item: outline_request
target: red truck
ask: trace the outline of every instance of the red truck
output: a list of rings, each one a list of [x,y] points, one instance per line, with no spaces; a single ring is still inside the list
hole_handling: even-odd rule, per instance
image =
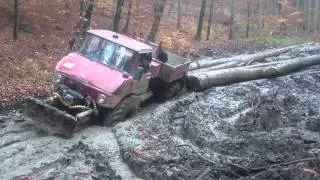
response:
[[[95,117],[102,119],[103,124],[108,126],[123,120],[132,113],[144,102],[152,97],[155,97],[160,100],[166,100],[176,95],[186,87],[186,81],[185,77],[189,69],[190,61],[186,59],[162,50],[162,48],[156,44],[148,42],[142,42],[132,38],[107,30],[89,30],[79,50],[69,54],[61,59],[56,66],[53,79],[53,91],[52,96],[45,100],[41,100],[29,97],[23,110],[24,114],[40,124],[50,125],[50,130],[55,133],[71,137],[77,125],[82,124]]]

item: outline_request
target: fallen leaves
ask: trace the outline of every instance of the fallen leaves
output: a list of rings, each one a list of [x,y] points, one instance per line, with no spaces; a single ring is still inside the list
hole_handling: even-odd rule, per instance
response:
[[[2,61],[0,64],[0,85],[1,83],[0,90],[0,107],[5,107],[3,106],[9,105],[16,101],[20,101],[29,96],[42,96],[49,89],[51,82],[52,73],[47,70],[45,64],[44,66],[40,60],[31,59],[25,59],[27,60],[19,61],[14,60],[10,61]]]

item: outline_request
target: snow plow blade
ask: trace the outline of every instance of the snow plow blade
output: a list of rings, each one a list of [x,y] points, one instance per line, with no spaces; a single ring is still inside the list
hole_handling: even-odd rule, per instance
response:
[[[67,112],[60,110],[57,108],[43,101],[36,99],[32,98],[28,98],[24,104],[22,111],[23,114],[29,118],[35,123],[36,127],[39,127],[40,129],[45,131],[51,134],[64,136],[69,138],[72,137],[76,127],[77,127],[78,122],[78,118],[67,113]]]

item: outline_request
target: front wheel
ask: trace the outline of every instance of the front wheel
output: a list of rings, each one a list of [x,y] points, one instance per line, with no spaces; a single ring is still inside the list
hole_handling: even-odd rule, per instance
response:
[[[136,112],[139,105],[139,101],[133,96],[129,96],[124,99],[112,110],[104,115],[103,121],[103,125],[106,126],[112,126],[116,124],[118,122],[124,121],[129,115]]]

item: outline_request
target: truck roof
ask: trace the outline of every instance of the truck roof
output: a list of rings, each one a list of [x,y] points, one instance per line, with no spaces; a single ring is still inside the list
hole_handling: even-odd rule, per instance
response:
[[[89,30],[88,32],[90,33],[98,36],[111,41],[133,50],[139,53],[143,53],[152,52],[152,48],[146,44],[143,43],[127,36],[117,33],[107,30]],[[115,35],[119,36],[116,38],[113,36]]]

